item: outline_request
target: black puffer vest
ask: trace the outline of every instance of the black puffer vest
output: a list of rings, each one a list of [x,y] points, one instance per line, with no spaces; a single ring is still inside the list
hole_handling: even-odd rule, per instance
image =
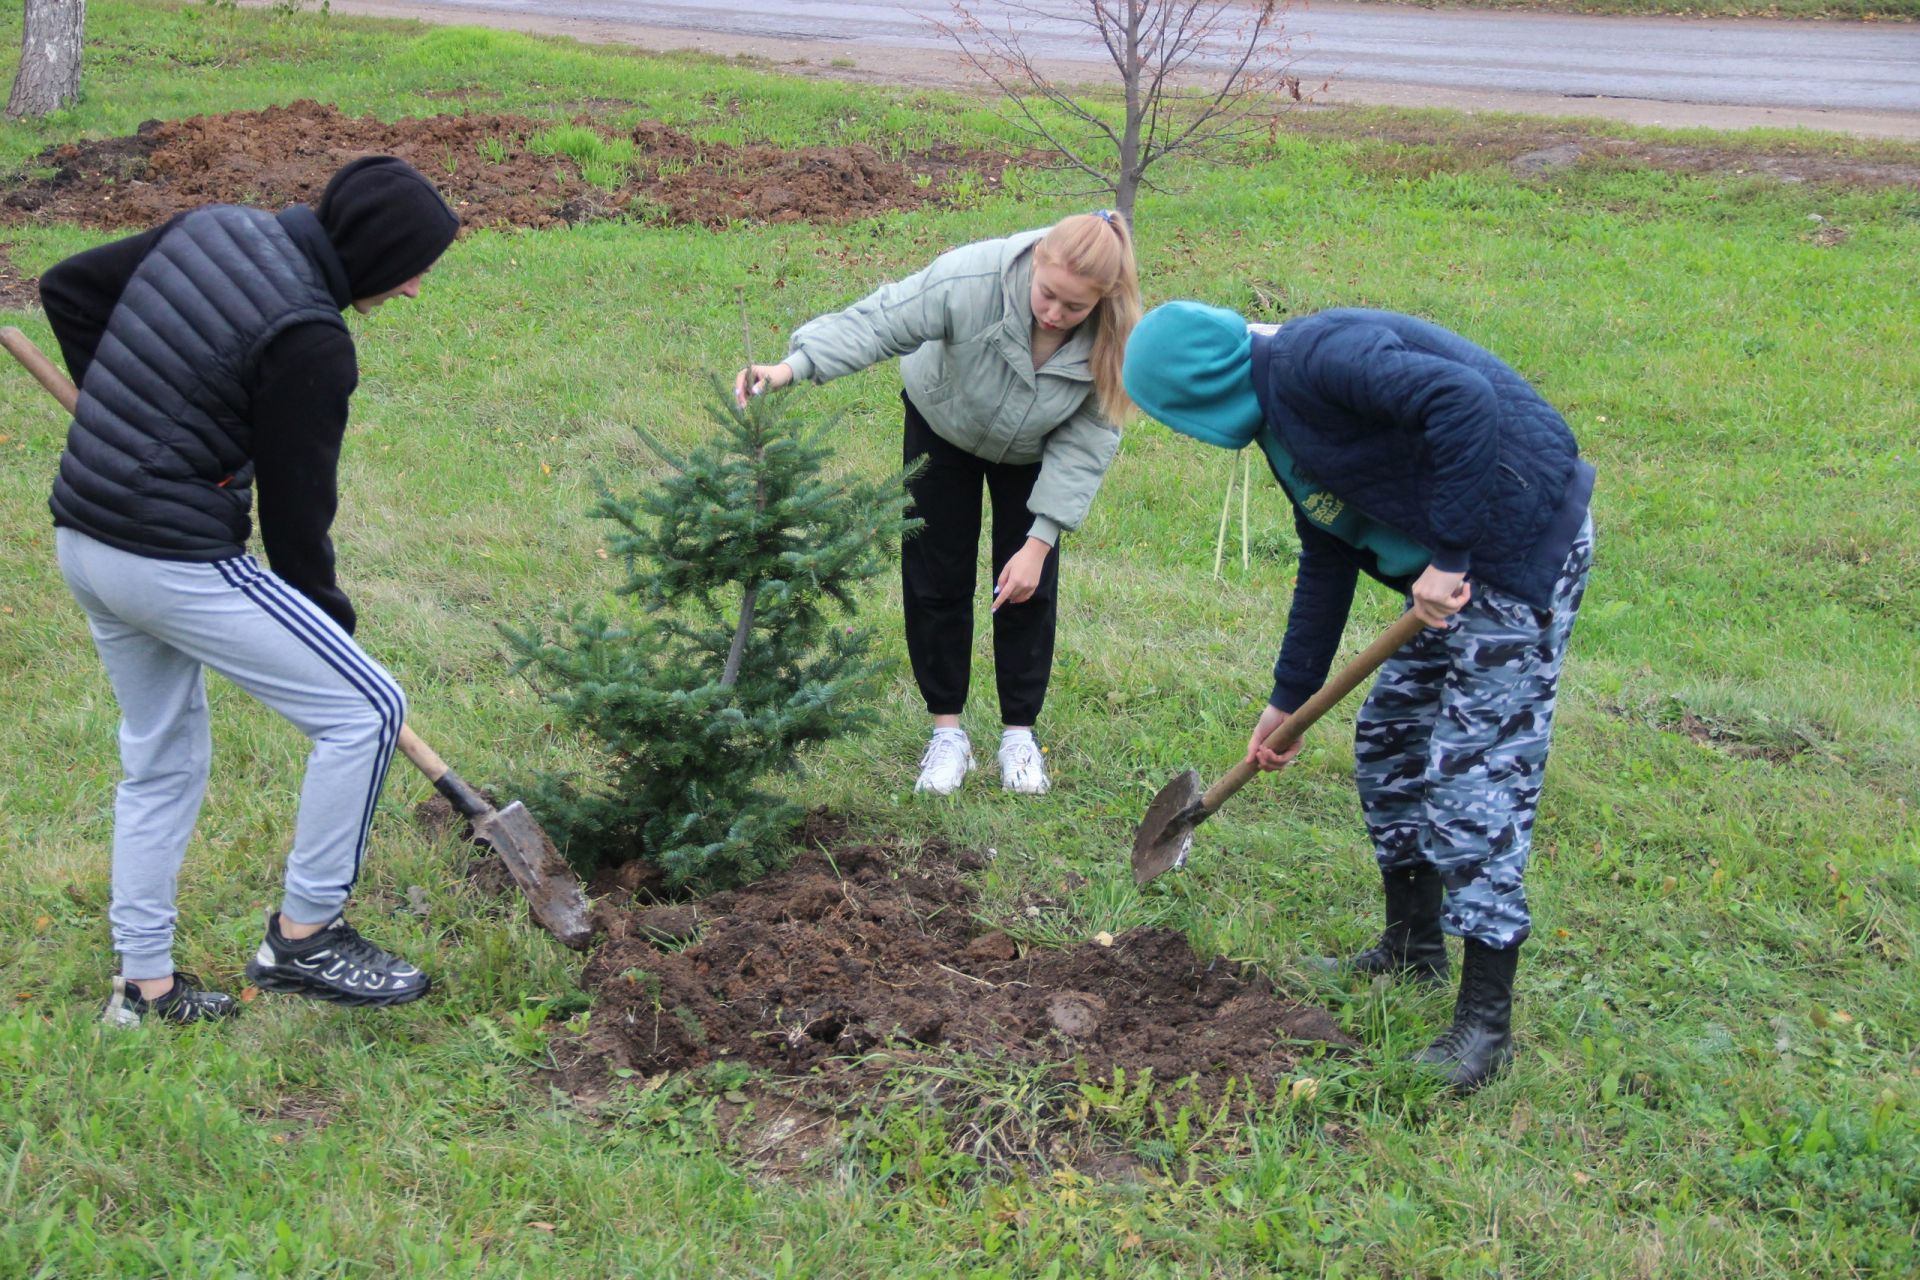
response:
[[[278,216],[237,206],[213,205],[189,213],[161,238],[132,275],[112,315],[85,378],[50,501],[55,522],[133,553],[171,560],[212,561],[241,555],[251,531],[252,432],[250,403],[258,361],[269,343],[290,326],[317,322],[346,327],[340,314],[345,278],[311,210],[299,205]]]

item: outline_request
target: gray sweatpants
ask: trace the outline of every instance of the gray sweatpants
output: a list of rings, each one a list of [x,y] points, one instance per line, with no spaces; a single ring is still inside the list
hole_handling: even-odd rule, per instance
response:
[[[116,793],[110,922],[126,979],[159,978],[171,975],[177,878],[208,782],[212,744],[203,669],[209,666],[275,710],[312,740],[285,880],[282,912],[299,923],[325,923],[343,908],[359,871],[375,806],[405,714],[404,696],[395,681],[322,610],[249,556],[209,563],[158,560],[121,551],[69,528],[58,528],[55,545],[62,574],[83,610],[122,712],[119,736],[123,776]]]

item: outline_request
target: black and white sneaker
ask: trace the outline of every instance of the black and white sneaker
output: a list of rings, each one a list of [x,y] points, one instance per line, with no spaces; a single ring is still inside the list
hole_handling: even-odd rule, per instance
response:
[[[134,1028],[149,1018],[176,1024],[185,1024],[232,1017],[240,1012],[239,1002],[233,996],[202,988],[200,979],[189,973],[175,971],[174,984],[165,994],[150,1000],[143,996],[136,984],[120,976],[114,977],[112,993],[101,1014],[100,1021],[110,1026]]]
[[[291,942],[280,933],[278,911],[268,915],[266,935],[255,957],[247,964],[246,975],[260,990],[293,994],[355,1006],[389,1006],[413,1001],[429,992],[430,979],[418,968],[365,940],[341,915],[309,938]]]

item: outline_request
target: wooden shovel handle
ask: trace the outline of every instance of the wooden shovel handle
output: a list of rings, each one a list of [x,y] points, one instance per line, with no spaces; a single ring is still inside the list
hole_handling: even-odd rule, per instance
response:
[[[438,754],[412,731],[410,727],[402,724],[398,740],[399,749],[434,785],[436,790],[464,817],[475,819],[496,812],[494,806],[456,775]]]
[[[68,377],[17,327],[8,326],[0,329],[0,344],[49,391],[69,414],[75,412],[78,396],[77,389]]]
[[[408,726],[403,724],[398,739],[399,750],[431,781],[436,781],[450,771],[443,759]]]
[[[1323,687],[1289,715],[1285,721],[1269,735],[1264,744],[1267,749],[1278,752],[1298,741],[1314,723],[1423,629],[1426,624],[1409,610],[1361,653],[1331,677]],[[1259,772],[1258,765],[1244,758],[1203,795],[1201,805],[1206,814],[1212,814]]]

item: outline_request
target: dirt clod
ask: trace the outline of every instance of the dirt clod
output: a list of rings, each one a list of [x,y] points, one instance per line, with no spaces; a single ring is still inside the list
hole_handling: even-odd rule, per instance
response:
[[[658,946],[668,947],[691,941],[699,931],[699,918],[697,910],[690,906],[662,906],[632,913],[628,918],[633,932]]]
[[[1017,944],[1004,932],[994,931],[973,939],[968,945],[967,954],[971,959],[983,961],[1009,961],[1017,958],[1018,952]]]
[[[1517,155],[1509,163],[1509,167],[1518,176],[1539,176],[1567,168],[1577,163],[1583,154],[1582,146],[1572,143],[1565,143]]]
[[[1075,1039],[1084,1039],[1094,1034],[1099,1029],[1101,1012],[1105,1010],[1105,1002],[1096,996],[1081,992],[1068,992],[1055,996],[1047,1005],[1047,1015],[1053,1026],[1063,1034]]]

